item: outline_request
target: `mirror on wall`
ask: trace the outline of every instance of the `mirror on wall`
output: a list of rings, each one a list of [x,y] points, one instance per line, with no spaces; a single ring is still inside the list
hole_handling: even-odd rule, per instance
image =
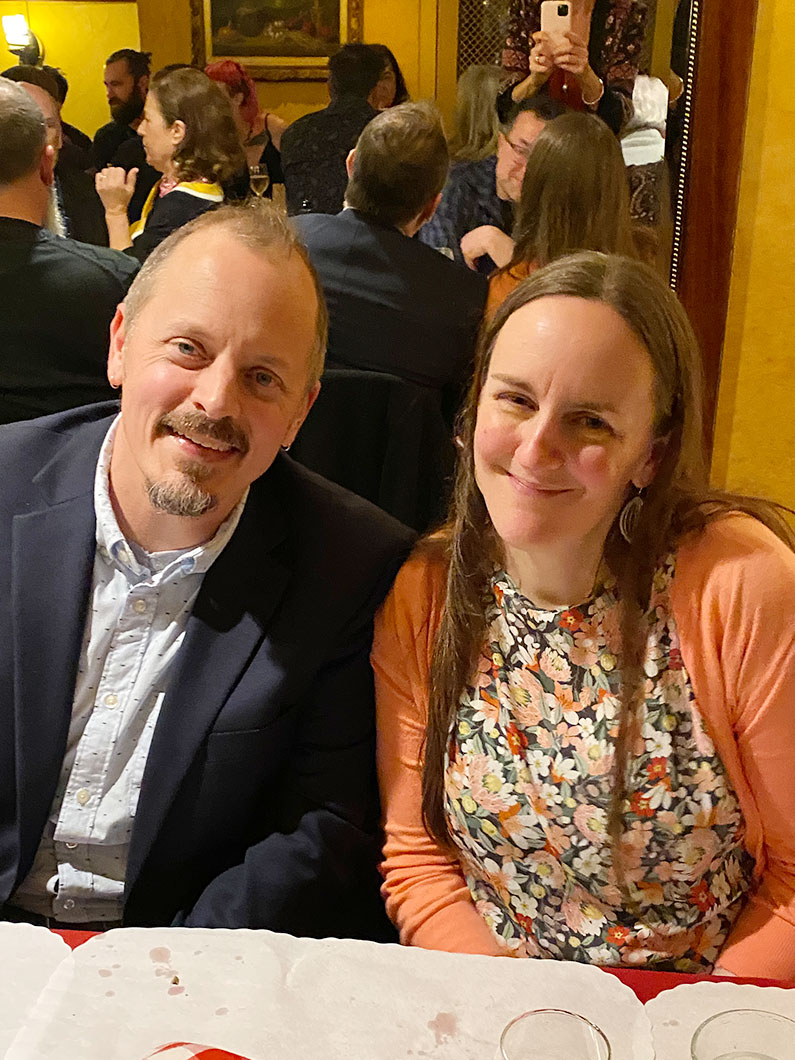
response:
[[[593,67],[610,83],[614,78],[623,86],[633,102],[621,126],[620,141],[629,176],[633,222],[650,237],[649,246],[660,269],[669,275],[672,286],[676,287],[684,237],[684,204],[694,83],[699,0],[575,0],[554,6],[591,14],[589,48]],[[520,53],[532,46],[532,34],[540,28],[541,0],[458,0],[457,75],[474,64],[515,65],[517,47]]]

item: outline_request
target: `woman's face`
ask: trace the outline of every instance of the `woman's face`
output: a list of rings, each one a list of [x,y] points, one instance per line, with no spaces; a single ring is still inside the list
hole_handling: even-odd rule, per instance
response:
[[[179,121],[167,126],[154,94],[151,90],[146,97],[143,119],[138,131],[142,138],[147,160],[150,165],[161,172],[165,171],[173,156],[174,152],[183,139],[185,128],[183,123]]]
[[[617,312],[603,303],[567,296],[548,296],[528,304],[512,314],[498,335],[479,403],[474,440],[475,477],[495,528],[508,552],[560,545],[573,555],[579,547],[600,550],[631,485],[645,486],[652,480],[662,444],[654,441],[653,372],[649,353]]]
[[[379,80],[370,95],[369,100],[372,106],[378,110],[389,109],[394,103],[397,85],[395,71],[390,62],[387,62]]]

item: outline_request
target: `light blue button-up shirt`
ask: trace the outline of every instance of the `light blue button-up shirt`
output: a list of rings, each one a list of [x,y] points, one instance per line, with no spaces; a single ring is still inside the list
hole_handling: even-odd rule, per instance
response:
[[[32,869],[10,900],[12,904],[39,914],[74,922],[121,919],[129,843],[147,757],[172,667],[184,637],[188,619],[205,574],[233,535],[246,501],[247,493],[208,543],[188,549],[149,554],[122,536],[109,495],[109,465],[118,416],[104,440],[95,475],[96,547],[90,601],[82,645],[65,757],[50,814]]]

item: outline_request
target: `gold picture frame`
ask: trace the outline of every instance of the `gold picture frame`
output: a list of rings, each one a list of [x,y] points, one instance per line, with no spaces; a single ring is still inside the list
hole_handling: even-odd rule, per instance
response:
[[[269,81],[326,81],[329,57],[343,44],[362,41],[362,18],[363,0],[190,0],[191,11],[192,62],[199,67],[221,59],[233,59],[241,64],[254,79]]]

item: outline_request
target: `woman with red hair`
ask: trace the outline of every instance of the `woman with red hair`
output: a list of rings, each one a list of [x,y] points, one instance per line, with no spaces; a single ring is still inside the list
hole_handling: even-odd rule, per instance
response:
[[[284,201],[283,187],[284,183],[280,154],[280,142],[286,123],[274,114],[260,111],[254,82],[241,65],[232,59],[211,62],[205,69],[205,73],[225,89],[233,105],[232,109],[249,166],[266,166],[270,179],[270,185],[265,195],[280,202]],[[278,186],[274,197],[273,187]]]

